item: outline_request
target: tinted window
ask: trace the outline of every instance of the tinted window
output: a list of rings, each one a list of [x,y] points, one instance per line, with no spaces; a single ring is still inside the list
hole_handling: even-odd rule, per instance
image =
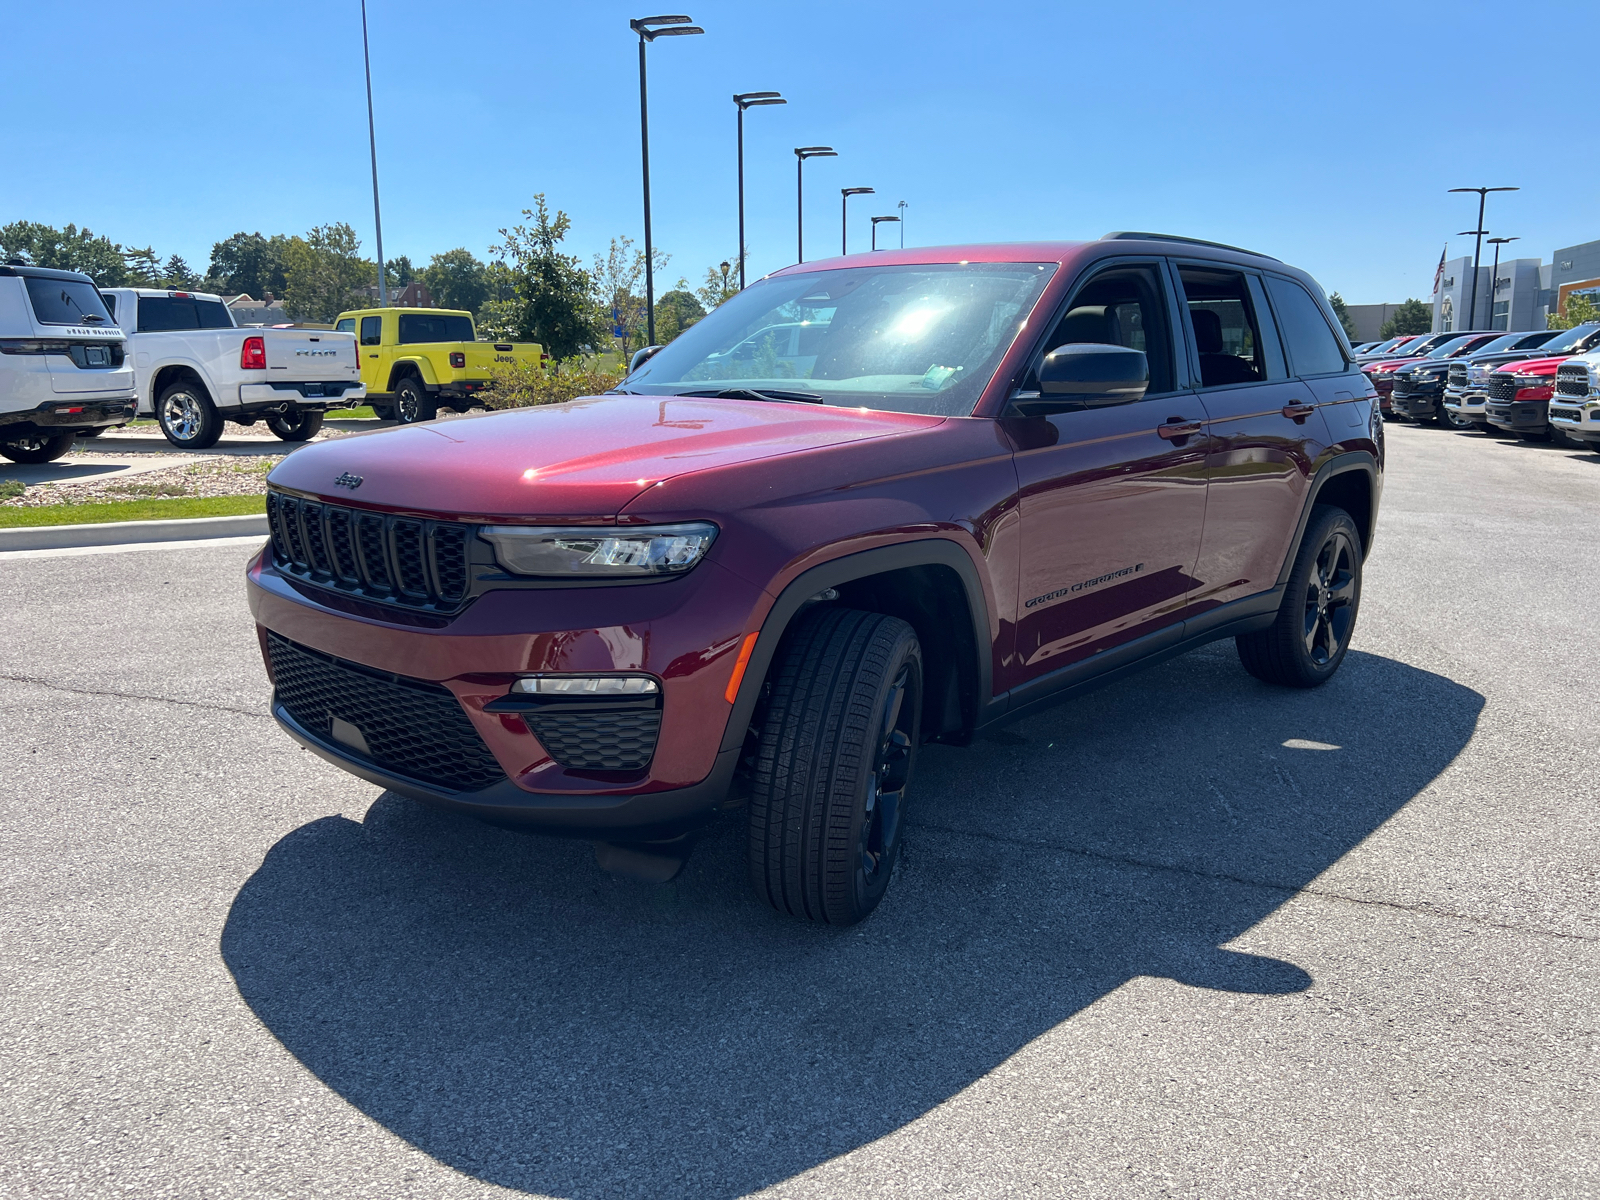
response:
[[[336,332],[351,333],[355,331],[355,318],[346,318],[339,320],[336,324],[335,328]]]
[[[106,306],[108,312],[115,321],[116,315],[116,297],[108,293],[101,293],[102,300]]]
[[[191,299],[180,299],[169,297],[142,297],[138,297],[138,332],[149,332],[200,329],[200,321],[195,302]]]
[[[1145,352],[1149,364],[1150,380],[1147,396],[1174,390],[1172,341],[1168,327],[1166,292],[1154,267],[1116,267],[1093,277],[1072,298],[1067,309],[1041,347],[1038,358],[1064,344],[1095,343],[1119,345]],[[1030,377],[1023,385],[1028,391],[1038,387],[1036,377]]]
[[[1303,287],[1290,280],[1267,275],[1266,280],[1281,332],[1295,373],[1300,376],[1325,374],[1342,371],[1346,368],[1346,359],[1320,307]]]
[[[93,284],[87,281],[54,279],[34,276],[24,276],[24,283],[36,318],[41,324],[64,325],[89,324],[112,324],[111,316],[105,307],[103,299]]]
[[[361,345],[375,346],[381,344],[381,316],[369,316],[361,318],[360,341]]]
[[[1261,381],[1270,377],[1265,352],[1243,273],[1184,267],[1179,272],[1185,293],[1191,333],[1198,353],[1203,388]]]
[[[470,317],[459,315],[403,314],[399,318],[399,342],[403,344],[457,342],[471,341],[475,338]]]
[[[231,316],[226,306],[222,302],[214,300],[198,300],[194,301],[201,328],[212,329],[233,327]]]

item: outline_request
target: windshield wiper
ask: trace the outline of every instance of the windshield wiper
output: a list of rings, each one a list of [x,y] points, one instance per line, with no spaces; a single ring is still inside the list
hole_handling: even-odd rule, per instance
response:
[[[790,401],[820,404],[824,402],[824,396],[815,393],[761,388],[729,388],[718,390],[700,390],[678,393],[679,396],[742,399],[764,401]]]

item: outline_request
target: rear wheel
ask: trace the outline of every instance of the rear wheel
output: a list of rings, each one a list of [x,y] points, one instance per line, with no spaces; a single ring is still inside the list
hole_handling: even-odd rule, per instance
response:
[[[1362,554],[1360,535],[1351,517],[1341,508],[1317,505],[1300,546],[1275,623],[1266,630],[1236,636],[1236,645],[1243,667],[1258,679],[1279,685],[1307,688],[1325,683],[1338,670],[1349,645],[1360,605]]]
[[[53,435],[35,434],[13,438],[0,443],[0,455],[20,464],[43,464],[60,458],[70,450],[76,437],[75,430]]]
[[[373,410],[375,417],[380,420],[396,420],[395,408],[391,405],[373,403],[371,406]]]
[[[224,421],[204,389],[195,383],[180,381],[165,389],[156,403],[156,415],[159,426],[170,443],[182,449],[206,449],[216,444],[222,433]]]
[[[407,376],[398,383],[394,390],[394,418],[403,425],[433,420],[437,415],[437,402],[416,376]]]
[[[314,437],[322,427],[325,415],[319,411],[297,410],[289,413],[269,415],[266,419],[267,427],[280,439],[289,442],[304,442]]]
[[[821,607],[804,616],[788,634],[771,670],[769,699],[759,730],[759,747],[748,818],[748,863],[753,888],[777,909],[816,922],[844,925],[860,921],[874,910],[889,885],[900,846],[905,799],[920,735],[922,660],[915,630],[899,618],[837,607]]]

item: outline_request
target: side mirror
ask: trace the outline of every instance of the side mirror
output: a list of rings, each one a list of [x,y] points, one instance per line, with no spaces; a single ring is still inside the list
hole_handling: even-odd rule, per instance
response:
[[[641,348],[633,354],[630,360],[628,372],[630,375],[640,367],[664,347],[660,345],[652,345]]]
[[[1046,355],[1039,370],[1039,396],[1014,399],[1010,408],[1019,415],[1033,416],[1134,402],[1142,398],[1148,388],[1149,370],[1146,355],[1140,351],[1112,344],[1070,343],[1056,348]]]

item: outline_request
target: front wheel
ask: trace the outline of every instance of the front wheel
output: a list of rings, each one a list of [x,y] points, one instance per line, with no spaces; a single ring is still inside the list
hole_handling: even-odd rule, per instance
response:
[[[319,411],[297,410],[289,413],[269,415],[266,420],[267,427],[279,438],[287,442],[303,442],[311,439],[321,430],[325,415]]]
[[[1264,682],[1307,689],[1325,683],[1337,671],[1347,651],[1358,612],[1361,591],[1362,549],[1359,531],[1345,510],[1331,506],[1316,506],[1303,538],[1274,624],[1265,630],[1236,636],[1236,647],[1245,670]]]
[[[401,425],[433,420],[437,415],[437,402],[416,376],[408,376],[397,384],[394,391],[394,401],[395,418]]]
[[[0,443],[0,454],[16,463],[31,465],[47,463],[60,458],[72,448],[76,435],[74,430],[54,435],[35,434],[18,437]]]
[[[193,383],[181,381],[165,389],[156,404],[156,414],[159,425],[168,442],[182,449],[200,450],[214,446],[221,436],[224,421],[204,389]]]
[[[900,847],[906,795],[920,737],[922,662],[917,635],[907,622],[885,615],[829,606],[812,610],[787,634],[769,675],[771,692],[760,727],[754,784],[749,804],[747,855],[752,886],[776,909],[816,922],[848,926],[874,911],[888,887]]]

